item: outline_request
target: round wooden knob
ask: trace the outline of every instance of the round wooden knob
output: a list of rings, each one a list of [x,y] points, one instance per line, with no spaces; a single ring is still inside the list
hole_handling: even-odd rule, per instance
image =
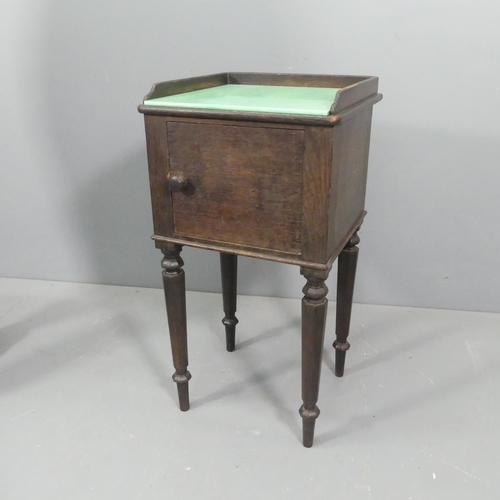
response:
[[[187,187],[188,181],[184,176],[180,175],[174,175],[169,177],[169,187],[171,191],[178,192],[182,191],[182,190]]]

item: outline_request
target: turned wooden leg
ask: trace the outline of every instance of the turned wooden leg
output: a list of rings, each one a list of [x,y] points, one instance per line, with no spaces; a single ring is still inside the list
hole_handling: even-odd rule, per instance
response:
[[[235,330],[238,320],[235,315],[237,299],[237,255],[229,254],[220,252],[222,286],[224,316],[222,322],[225,326],[226,334],[226,345],[227,351],[231,352],[235,350]]]
[[[185,277],[182,267],[184,264],[180,254],[182,247],[181,245],[168,244],[162,251],[165,257],[162,260],[164,289],[171,344],[173,363],[176,370],[172,378],[177,384],[179,403],[181,411],[187,411],[189,408],[189,396],[188,385],[191,375],[187,369],[188,363],[186,314]]]
[[[326,297],[328,290],[324,282],[328,275],[328,271],[320,271],[301,267],[301,273],[307,278],[307,283],[303,289],[304,297],[302,301],[302,394],[303,404],[299,411],[303,421],[303,446],[312,447],[314,436],[315,422],[320,413],[319,409],[316,405],[318,398],[324,335],[327,310],[327,301]]]
[[[346,351],[351,347],[347,340],[349,333],[356,270],[359,250],[357,246],[360,240],[356,230],[340,254],[338,260],[337,302],[336,305],[336,339],[332,346],[336,349],[335,362],[335,374],[339,377],[343,377],[346,355]]]

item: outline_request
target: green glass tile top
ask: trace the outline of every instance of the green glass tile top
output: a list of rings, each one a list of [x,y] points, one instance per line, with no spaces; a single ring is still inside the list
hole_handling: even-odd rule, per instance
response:
[[[255,85],[228,84],[220,86],[143,101],[145,105],[168,107],[239,111],[327,116],[333,103],[339,88],[325,88]]]

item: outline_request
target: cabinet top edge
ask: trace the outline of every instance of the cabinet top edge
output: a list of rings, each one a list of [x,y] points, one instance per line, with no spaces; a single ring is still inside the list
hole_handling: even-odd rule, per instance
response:
[[[334,100],[331,105],[329,114],[325,116],[283,114],[268,112],[242,111],[225,111],[209,109],[181,108],[153,106],[141,104],[138,108],[139,112],[146,114],[173,116],[216,117],[228,119],[248,119],[254,121],[267,121],[322,125],[323,126],[332,126],[339,122],[338,118],[334,115],[354,106],[370,97],[377,95],[378,87],[378,77],[370,76],[342,75],[307,74],[283,73],[254,73],[228,72],[160,82],[154,84],[150,92],[145,96],[143,103],[148,100],[230,84],[280,86],[339,88]]]

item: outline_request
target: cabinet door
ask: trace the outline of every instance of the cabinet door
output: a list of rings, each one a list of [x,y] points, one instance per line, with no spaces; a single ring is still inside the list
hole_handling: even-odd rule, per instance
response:
[[[195,239],[227,242],[242,245],[300,254],[300,244],[302,209],[302,191],[304,148],[304,130],[292,129],[180,122],[168,122],[169,176],[183,176],[188,185],[181,191],[172,193],[173,225],[175,235]]]

